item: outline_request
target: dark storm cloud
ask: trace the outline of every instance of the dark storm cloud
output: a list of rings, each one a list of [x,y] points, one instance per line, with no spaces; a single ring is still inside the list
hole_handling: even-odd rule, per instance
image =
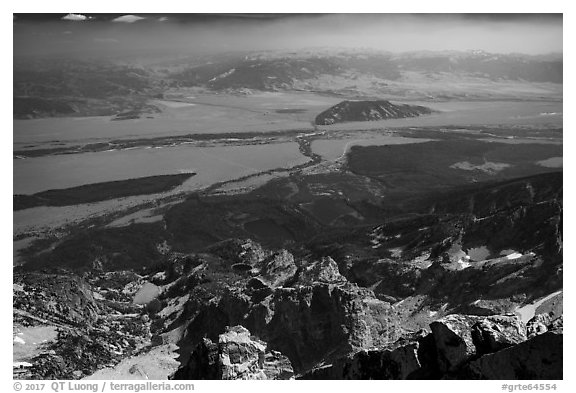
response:
[[[85,14],[91,19],[80,22],[61,20],[64,14],[34,15],[17,15],[14,24],[15,55],[36,54],[112,56],[145,53],[151,56],[170,53],[181,54],[212,51],[286,49],[312,47],[371,48],[393,51],[437,50],[461,50],[478,49],[500,53],[513,52],[533,54],[562,51],[562,15],[556,14],[311,14],[307,15],[289,14],[138,14],[134,17],[118,14]],[[135,23],[111,23],[115,21],[135,21]],[[63,39],[61,33],[65,31],[72,32]]]

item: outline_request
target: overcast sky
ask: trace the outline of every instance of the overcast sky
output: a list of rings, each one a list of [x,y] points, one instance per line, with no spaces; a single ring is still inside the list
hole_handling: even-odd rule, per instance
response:
[[[210,51],[281,49],[294,49],[312,47],[373,48],[396,52],[422,50],[466,50],[477,49],[499,53],[543,54],[562,51],[562,16],[557,14],[474,14],[470,15],[446,14],[388,14],[272,15],[161,15],[157,14],[119,15],[77,14],[14,15],[14,55],[41,54],[73,54],[83,56],[109,56],[146,53],[152,55],[169,53],[180,54]]]

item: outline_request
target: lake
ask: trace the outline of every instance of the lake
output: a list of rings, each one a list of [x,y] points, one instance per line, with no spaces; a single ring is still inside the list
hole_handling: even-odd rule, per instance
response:
[[[309,159],[301,154],[297,143],[293,142],[255,145],[203,147],[184,145],[161,148],[138,148],[130,150],[122,150],[76,154],[47,156],[14,160],[14,194],[30,194],[45,190],[67,188],[87,184],[148,176],[186,172],[194,172],[198,174],[185,182],[181,189],[188,190],[195,190],[217,182],[229,180],[243,176],[276,168],[293,166],[307,162]]]

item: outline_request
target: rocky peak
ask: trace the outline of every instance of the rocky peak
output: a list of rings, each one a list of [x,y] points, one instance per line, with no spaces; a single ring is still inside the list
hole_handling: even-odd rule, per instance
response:
[[[253,266],[265,259],[268,254],[261,246],[261,245],[249,239],[228,239],[215,244],[209,247],[206,251],[225,260],[229,261],[230,265],[239,264],[244,264]]]
[[[438,363],[442,372],[450,371],[456,369],[471,358],[475,354],[476,350],[472,340],[471,327],[481,318],[473,316],[453,314],[431,323],[430,326],[435,342],[438,354]]]
[[[527,322],[526,326],[527,334],[529,338],[534,337],[538,335],[543,334],[550,330],[554,330],[563,329],[563,316],[556,317],[551,313],[544,313],[536,315]]]
[[[304,285],[313,285],[314,283],[318,283],[341,284],[347,282],[346,278],[340,274],[337,263],[330,257],[324,257],[319,261],[314,262],[302,269],[298,282]]]
[[[472,327],[472,339],[476,348],[477,354],[483,354],[495,352],[527,340],[526,325],[516,316],[497,315],[490,316],[476,323]]]
[[[223,380],[244,379],[289,379],[294,375],[289,359],[277,351],[266,351],[266,343],[252,337],[247,329],[241,326],[228,327],[224,333],[219,335],[218,344],[214,344],[210,339],[203,339],[192,352],[187,365],[179,370],[174,374],[173,379],[219,379]]]
[[[297,268],[296,264],[295,264],[293,255],[286,250],[281,250],[273,255],[263,262],[263,266],[260,273],[261,280],[272,287],[277,287],[282,286],[296,274]]]

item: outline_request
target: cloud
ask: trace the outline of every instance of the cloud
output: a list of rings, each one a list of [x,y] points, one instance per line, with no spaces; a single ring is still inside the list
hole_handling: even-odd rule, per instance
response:
[[[132,23],[136,22],[140,20],[146,19],[146,18],[134,15],[123,15],[112,20],[112,22]]]
[[[57,21],[46,22],[43,15],[33,17],[16,15],[19,19],[14,24],[14,55],[63,53],[81,56],[137,56],[164,57],[172,55],[227,52],[231,51],[296,50],[307,48],[368,48],[393,52],[463,50],[479,49],[493,53],[507,53],[544,54],[552,52],[562,52],[562,16],[530,15],[484,15],[480,17],[448,14],[420,15],[394,14],[357,14],[301,15],[263,18],[205,15],[144,14],[140,16],[127,14],[101,15],[90,18],[90,22],[69,24],[63,29],[59,14]],[[77,45],[61,44],[54,39],[54,35],[62,36],[62,30],[72,30]],[[113,45],[100,41],[101,38],[113,38],[121,41]],[[124,23],[109,23],[113,20]]]
[[[68,13],[70,14],[68,14],[61,18],[62,20],[77,21],[84,21],[90,19],[90,18],[84,15],[80,14]]]

